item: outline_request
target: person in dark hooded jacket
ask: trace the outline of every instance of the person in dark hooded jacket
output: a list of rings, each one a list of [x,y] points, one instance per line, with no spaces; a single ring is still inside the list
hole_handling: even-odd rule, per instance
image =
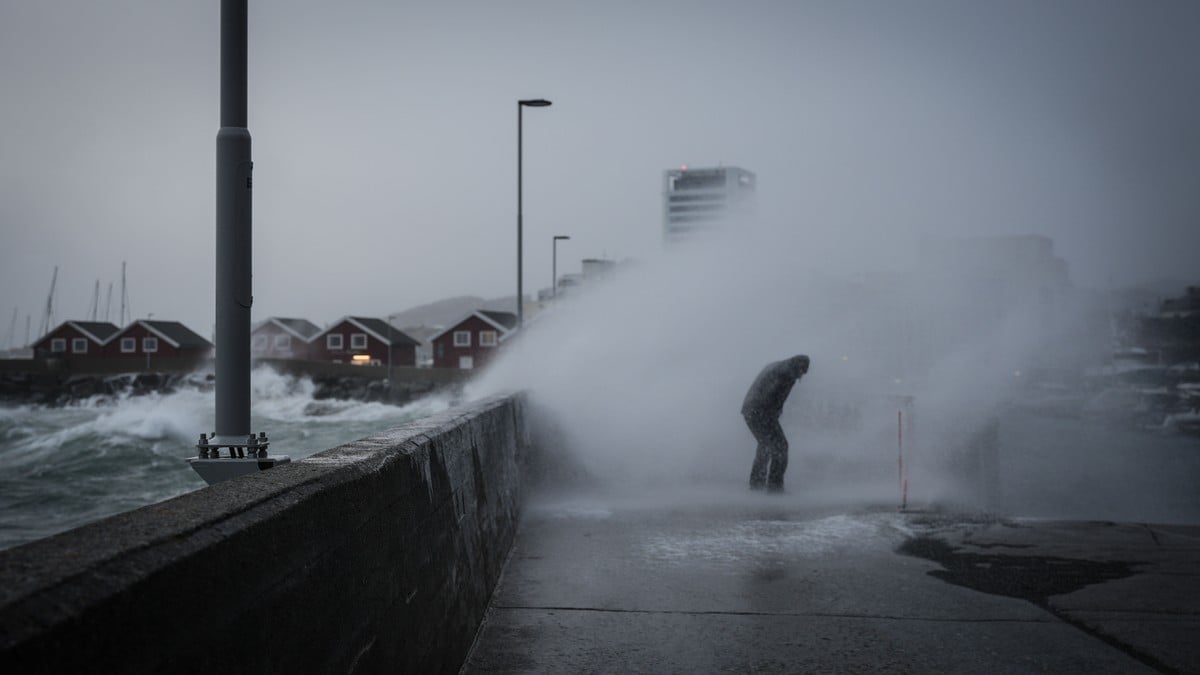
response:
[[[751,489],[759,490],[782,491],[784,474],[788,464],[788,442],[779,422],[783,406],[794,385],[808,370],[810,361],[808,356],[798,355],[788,359],[767,364],[754,380],[745,397],[741,411],[750,430],[758,443],[749,482]]]

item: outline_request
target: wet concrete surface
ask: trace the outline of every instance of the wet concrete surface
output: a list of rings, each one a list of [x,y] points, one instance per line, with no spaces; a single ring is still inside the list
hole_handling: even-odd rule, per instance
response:
[[[665,500],[657,505],[618,499],[543,500],[528,507],[515,546],[463,672],[1000,672],[1199,672],[1200,652],[1193,639],[1200,626],[1200,527],[1000,519],[969,514],[898,512],[893,507],[832,509],[764,495],[740,496],[684,507]]]

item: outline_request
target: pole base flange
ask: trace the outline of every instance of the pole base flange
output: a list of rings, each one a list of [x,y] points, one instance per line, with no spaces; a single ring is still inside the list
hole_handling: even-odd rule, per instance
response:
[[[212,485],[246,475],[269,469],[282,464],[290,463],[290,458],[285,455],[272,455],[267,457],[221,458],[212,458],[194,457],[187,460],[192,468],[210,485]]]

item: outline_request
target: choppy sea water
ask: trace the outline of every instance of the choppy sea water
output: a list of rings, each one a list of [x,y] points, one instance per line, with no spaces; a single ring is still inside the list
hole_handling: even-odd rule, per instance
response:
[[[215,394],[186,388],[173,393],[89,399],[60,409],[35,406],[0,407],[0,550],[204,487],[204,483],[184,460],[197,454],[194,445],[200,433],[212,433]],[[271,441],[270,452],[298,459],[449,407],[446,398],[428,398],[403,406],[335,400],[314,401],[312,381],[279,374],[266,368],[252,373],[252,431],[266,431]]]

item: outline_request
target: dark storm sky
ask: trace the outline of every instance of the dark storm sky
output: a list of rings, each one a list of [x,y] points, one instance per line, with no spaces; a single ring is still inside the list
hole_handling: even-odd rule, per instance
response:
[[[1200,238],[1200,6],[1196,2],[1025,1],[987,2],[281,2],[250,3],[250,123],[255,156],[255,316],[305,316],[321,324],[345,314],[381,314],[456,294],[507,295],[515,291],[516,99],[546,96],[555,106],[527,112],[525,122],[526,292],[549,285],[551,235],[571,235],[559,248],[559,271],[575,271],[583,257],[655,257],[660,249],[661,170],[682,165],[738,164],[759,175],[759,217],[768,226],[800,229],[827,248],[866,250],[893,236],[1040,233],[1052,237],[1078,285],[1107,286],[1168,277],[1195,281]],[[87,318],[97,278],[104,293],[127,260],[133,314],[180,319],[207,336],[212,318],[219,2],[6,2],[0,8],[0,318],[40,319],[54,265],[60,266],[56,319]]]

